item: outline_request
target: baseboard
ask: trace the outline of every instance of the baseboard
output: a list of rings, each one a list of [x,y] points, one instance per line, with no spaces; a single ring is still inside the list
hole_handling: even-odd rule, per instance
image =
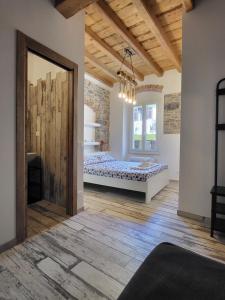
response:
[[[77,214],[78,214],[84,211],[84,207],[80,207],[82,208],[77,209]]]
[[[195,220],[202,223],[204,225],[208,228],[210,227],[210,218],[205,217],[201,216],[200,216],[196,214],[191,213],[182,211],[181,210],[177,210],[177,215],[183,217],[184,217]]]
[[[17,241],[15,237],[14,239],[13,239],[6,243],[0,246],[0,253],[2,253],[7,250],[13,247],[17,244]]]

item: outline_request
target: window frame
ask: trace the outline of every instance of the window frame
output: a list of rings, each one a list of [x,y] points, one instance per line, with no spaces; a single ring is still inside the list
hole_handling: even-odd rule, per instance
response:
[[[131,107],[130,112],[130,124],[129,129],[130,127],[129,144],[129,153],[138,154],[159,154],[159,145],[158,140],[159,134],[159,105],[157,101],[151,100],[153,101],[147,101],[143,103],[136,104],[136,105]],[[149,151],[145,149],[146,126],[146,113],[147,105],[154,105],[152,104],[156,105],[156,146],[155,150],[149,150]],[[142,126],[142,149],[138,150],[137,149],[133,149],[133,123],[134,125],[133,118],[133,108],[136,106],[142,106],[143,113],[142,117],[143,115],[142,121],[143,119]]]

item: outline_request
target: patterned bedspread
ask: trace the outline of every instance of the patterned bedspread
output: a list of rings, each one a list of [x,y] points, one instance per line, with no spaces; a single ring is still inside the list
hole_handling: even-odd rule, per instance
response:
[[[140,162],[136,162],[120,161],[115,160],[113,161],[112,161],[97,163],[84,166],[84,173],[87,174],[116,178],[130,180],[146,182],[148,178],[149,178],[157,174],[163,170],[168,169],[168,166],[163,164],[156,164],[150,168],[149,168],[145,170],[135,170],[131,168],[136,167],[140,165]]]

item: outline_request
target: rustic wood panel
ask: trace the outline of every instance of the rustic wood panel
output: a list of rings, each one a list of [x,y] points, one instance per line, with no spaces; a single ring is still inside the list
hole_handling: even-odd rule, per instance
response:
[[[44,192],[43,197],[47,200],[56,203],[65,207],[67,199],[67,178],[68,142],[68,83],[67,72],[61,72],[57,74],[55,79],[51,79],[51,73],[47,74],[45,79],[38,79],[36,87],[29,83],[28,90],[27,119],[27,152],[34,152],[41,156],[43,165],[43,180]]]

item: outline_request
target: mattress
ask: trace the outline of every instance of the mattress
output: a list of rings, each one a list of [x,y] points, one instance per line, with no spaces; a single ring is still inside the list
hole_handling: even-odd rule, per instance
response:
[[[84,174],[87,174],[107,177],[123,179],[129,180],[146,182],[149,178],[157,174],[166,169],[168,169],[168,166],[164,164],[155,164],[152,167],[145,170],[134,170],[133,168],[137,167],[141,164],[138,162],[134,162],[122,161],[112,160],[114,161],[110,161],[98,163],[87,165],[84,166]]]

